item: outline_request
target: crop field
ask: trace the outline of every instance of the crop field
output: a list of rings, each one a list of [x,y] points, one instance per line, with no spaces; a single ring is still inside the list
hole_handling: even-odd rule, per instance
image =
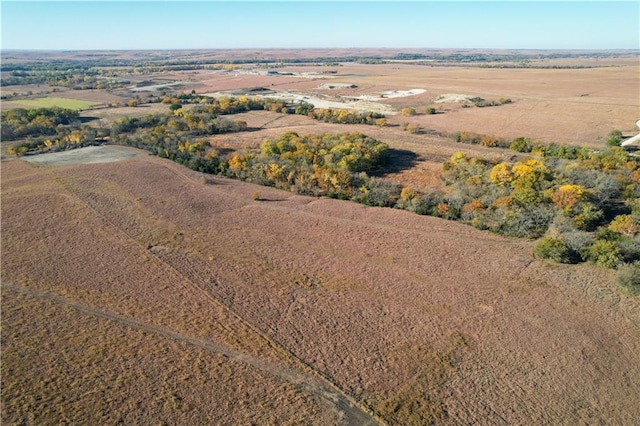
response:
[[[17,159],[2,162],[2,271],[3,423],[197,423],[320,424],[601,423],[633,424],[640,395],[640,300],[617,291],[610,272],[590,266],[556,266],[532,259],[530,242],[495,236],[461,224],[390,209],[372,208],[337,200],[312,198],[216,177],[202,178],[181,166],[129,148],[137,156],[115,163],[36,166]]]
[[[24,108],[43,108],[58,107],[76,110],[84,109],[99,104],[96,102],[73,99],[56,97],[42,97],[44,98],[30,99],[26,99],[12,102],[13,105],[17,104]]]

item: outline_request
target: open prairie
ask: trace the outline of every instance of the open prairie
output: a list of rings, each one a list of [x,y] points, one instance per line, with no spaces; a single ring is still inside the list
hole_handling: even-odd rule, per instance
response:
[[[193,144],[228,161],[234,153],[258,152],[263,141],[286,134],[362,133],[389,145],[389,161],[367,172],[374,177],[424,192],[443,190],[443,163],[460,150],[469,156],[511,163],[528,155],[504,148],[458,143],[446,135],[462,131],[602,148],[613,128],[630,135],[640,114],[638,54],[566,52],[539,60],[537,51],[336,49],[202,51],[2,52],[3,60],[20,67],[46,62],[93,63],[90,87],[54,87],[44,83],[3,87],[2,111],[52,96],[65,106],[100,104],[80,113],[80,124],[96,146],[73,150],[48,143],[56,153],[5,159],[0,163],[1,198],[2,422],[8,424],[315,424],[319,425],[528,424],[635,424],[640,393],[640,300],[615,285],[615,272],[590,265],[560,265],[534,259],[532,240],[503,237],[452,221],[325,198],[313,198],[196,172],[133,148],[112,145],[120,119],[144,123],[147,116],[167,117],[173,123],[157,129],[168,138],[187,135]],[[174,133],[168,130],[202,103],[216,103],[197,94],[284,98],[277,111],[255,110],[228,116],[244,125],[242,132]],[[329,123],[292,113],[296,100],[322,107],[384,112],[387,122],[382,125]],[[389,58],[399,54],[434,55],[434,60],[340,61],[340,57]],[[458,58],[486,55],[496,61],[468,64]],[[75,81],[75,71],[62,71],[57,84]],[[27,78],[7,71],[3,77]]]
[[[603,145],[610,131],[618,129],[628,136],[636,131],[634,124],[640,117],[640,57],[631,51],[537,51],[393,49],[269,49],[265,50],[246,50],[139,52],[4,52],[3,61],[10,64],[28,64],[35,60],[77,61],[76,65],[88,61],[104,61],[106,65],[95,68],[117,77],[101,77],[101,83],[117,83],[114,89],[71,90],[56,88],[56,97],[108,105],[125,104],[132,99],[143,105],[150,98],[172,93],[195,91],[200,94],[242,94],[277,97],[296,101],[305,100],[321,107],[369,110],[387,114],[390,124],[412,123],[424,129],[445,134],[466,131],[508,138],[529,137],[545,142],[556,142],[598,147]],[[18,107],[42,94],[47,85],[3,86],[3,94],[11,94],[3,104],[3,109]],[[135,58],[145,61],[146,68],[131,70],[113,65],[110,61],[131,61]],[[470,99],[480,99],[490,102],[509,99],[510,103],[489,107],[476,107]],[[398,55],[430,55],[428,60],[393,60]],[[126,108],[110,108],[102,114],[115,117],[127,112]],[[382,63],[362,63],[344,58],[378,58]],[[405,107],[415,108],[418,114],[407,118],[399,113]],[[163,60],[178,64],[179,70],[163,70]],[[424,114],[428,107],[435,108],[437,114]],[[472,59],[486,54],[487,60],[478,62]],[[471,62],[461,61],[460,57],[472,58]]]
[[[127,148],[134,156],[119,162],[42,166],[15,159],[2,162],[2,419],[5,424],[104,423],[231,424],[635,424],[640,393],[640,299],[618,292],[611,272],[589,266],[556,266],[533,259],[529,241],[500,237],[453,222],[391,209],[372,208],[337,200],[311,198],[216,177],[204,177],[173,163]]]
[[[291,96],[295,94],[342,102],[346,108],[359,108],[349,103],[351,99],[364,96],[377,98],[378,110],[388,114],[388,109],[394,110],[396,115],[388,121],[393,124],[408,122],[419,124],[423,128],[445,133],[468,131],[510,138],[525,136],[548,142],[568,143],[589,146],[602,146],[609,132],[615,128],[629,134],[635,131],[634,124],[640,116],[640,79],[640,65],[637,58],[627,58],[617,63],[585,68],[525,68],[520,69],[417,65],[404,63],[390,64],[364,64],[344,63],[335,67],[277,67],[278,75],[259,75],[234,71],[200,72],[193,77],[199,82],[191,86],[199,93],[219,92],[261,87]],[[478,108],[467,102],[470,107],[464,107],[462,102],[433,102],[442,95],[457,95],[468,98],[482,98],[488,100],[510,99],[512,103],[499,106]],[[400,97],[385,96],[385,92],[403,91],[422,88],[425,92],[417,95]],[[414,107],[419,114],[408,118],[397,114],[403,107]],[[438,114],[423,114],[428,107],[435,107]],[[336,74],[322,74],[333,70]],[[563,64],[570,67],[571,61]]]

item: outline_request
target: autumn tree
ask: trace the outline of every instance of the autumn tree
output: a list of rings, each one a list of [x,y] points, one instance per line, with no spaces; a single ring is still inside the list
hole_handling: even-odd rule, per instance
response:
[[[608,228],[613,231],[622,235],[629,237],[634,237],[638,232],[639,228],[633,216],[628,214],[626,215],[619,215],[615,217],[613,221],[609,224]]]

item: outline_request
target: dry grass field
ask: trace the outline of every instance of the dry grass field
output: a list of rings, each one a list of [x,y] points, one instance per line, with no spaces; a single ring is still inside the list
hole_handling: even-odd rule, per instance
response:
[[[361,96],[384,96],[384,92],[420,89],[427,91],[418,95],[403,97],[380,97],[379,102],[369,102],[388,114],[390,124],[414,123],[424,129],[444,133],[468,131],[508,138],[525,136],[544,141],[602,147],[610,131],[617,129],[628,135],[636,131],[634,124],[640,117],[640,79],[640,57],[623,51],[617,56],[570,57],[535,59],[541,52],[527,52],[480,50],[475,54],[517,54],[531,57],[526,64],[532,68],[497,68],[501,66],[523,66],[519,61],[485,63],[496,68],[483,68],[477,65],[445,62],[433,66],[409,62],[396,62],[384,64],[363,64],[348,62],[300,66],[289,65],[270,68],[264,65],[249,64],[237,65],[235,70],[193,70],[139,73],[121,76],[132,83],[118,91],[57,89],[56,97],[107,104],[123,103],[137,95],[144,99],[149,94],[158,95],[162,90],[204,93],[235,92],[260,87],[282,94],[287,93],[345,102],[350,98]],[[389,57],[400,52],[386,49],[328,49],[290,50],[275,49],[271,50],[206,51],[156,52],[137,52],[136,57],[145,58],[152,63],[166,59],[193,61],[212,61],[241,59],[272,60],[275,66],[280,58],[338,58],[342,56],[374,56]],[[496,107],[466,108],[457,102],[433,103],[441,95],[458,95],[483,98],[487,100],[511,99],[512,103]],[[95,59],[96,53],[58,52],[48,54],[42,53],[40,59],[74,60]],[[3,93],[41,93],[47,85],[35,86],[6,86]],[[401,52],[435,55],[469,54],[469,51],[408,49]],[[16,63],[34,61],[30,53],[11,52],[3,55],[4,60]],[[102,114],[117,117],[123,114],[144,114],[140,109],[131,113],[130,108],[113,108]],[[133,52],[101,52],[109,59],[132,60]],[[411,117],[389,114],[389,110],[398,112],[404,107],[414,107],[419,114]],[[3,109],[25,106],[15,99],[3,102]],[[432,115],[424,114],[427,107],[435,107],[439,114]],[[134,88],[141,81],[152,82],[151,86]],[[354,88],[341,88],[340,85],[354,85]],[[281,74],[267,74],[274,70]]]
[[[634,123],[640,116],[640,87],[638,58],[627,58],[601,67],[570,69],[507,69],[460,67],[434,67],[406,64],[367,65],[346,63],[332,69],[338,74],[316,78],[297,78],[289,76],[264,76],[233,73],[200,73],[196,78],[200,84],[192,86],[200,93],[258,87],[279,91],[336,96],[377,95],[385,91],[419,89],[427,90],[424,94],[405,97],[381,99],[380,103],[388,105],[398,111],[404,107],[413,107],[421,114],[411,117],[393,116],[389,123],[413,122],[426,129],[442,132],[468,131],[510,138],[525,136],[543,141],[576,144],[595,147],[603,145],[609,132],[615,128],[630,133],[635,131]],[[456,94],[483,98],[488,100],[511,99],[513,103],[495,107],[465,108],[459,103],[434,104],[433,99],[446,94]],[[324,72],[328,67],[279,67],[278,72]],[[355,84],[357,88],[329,90],[318,88],[324,84]],[[424,114],[427,107],[434,107],[441,113],[433,115]],[[566,67],[573,63],[567,60]]]
[[[610,272],[588,266],[555,266],[532,259],[530,242],[495,236],[460,224],[390,209],[371,208],[338,200],[310,198],[211,176],[204,184],[197,174],[173,163],[131,149],[138,156],[115,163],[38,166],[17,159],[2,161],[2,419],[4,424],[104,423],[185,424],[473,424],[634,424],[640,395],[640,300],[618,292]]]
[[[16,93],[21,95],[20,99],[3,101],[2,106],[3,110],[15,108],[36,108],[56,106],[64,108],[77,109],[83,109],[95,106],[124,103],[125,98],[116,94],[103,90],[71,90],[64,88],[56,88],[55,92],[49,86],[43,85],[31,85],[29,86],[8,86],[3,89],[3,93]],[[46,98],[41,96],[46,94]],[[28,95],[29,91],[33,94]]]
[[[625,293],[614,282],[615,272],[588,265],[556,265],[533,258],[533,241],[502,237],[458,223],[394,209],[375,208],[336,199],[308,197],[215,176],[206,176],[134,148],[105,146],[0,161],[1,230],[1,420],[3,424],[221,424],[293,425],[636,424],[640,387],[640,298]],[[640,114],[639,58],[623,52],[619,57],[532,59],[533,68],[511,69],[406,63],[372,64],[349,63],[268,68],[247,64],[230,71],[206,69],[135,74],[129,80],[157,85],[182,82],[176,90],[201,93],[244,92],[256,87],[337,102],[364,96],[379,96],[379,103],[394,111],[385,127],[325,123],[300,115],[253,111],[228,117],[246,122],[250,131],[209,136],[205,140],[222,154],[258,148],[263,141],[293,131],[303,134],[361,132],[390,145],[390,162],[372,175],[421,190],[441,186],[442,163],[458,151],[485,158],[509,160],[520,154],[510,150],[457,143],[441,134],[466,131],[508,138],[522,137],[601,148],[613,128],[630,135]],[[314,50],[115,52],[100,53],[116,59],[193,60],[301,58],[396,54],[388,50]],[[91,126],[107,126],[117,119],[169,111],[166,103],[83,111],[80,116]],[[50,96],[110,105],[161,91],[61,90]],[[512,99],[512,103],[484,108],[434,100],[443,95]],[[22,99],[48,96],[49,85],[5,87]],[[44,59],[93,60],[92,52],[38,52]],[[3,52],[3,59],[25,64],[37,59],[34,53]],[[388,93],[422,89],[425,93],[394,97]],[[421,127],[419,135],[401,129],[407,122]],[[398,112],[412,106],[419,114],[407,117]],[[436,107],[438,114],[425,114],[426,107]],[[19,104],[2,101],[3,110]]]
[[[329,68],[337,74],[306,78],[278,75],[260,75],[237,72],[188,71],[163,76],[162,81],[191,81],[181,86],[184,91],[194,90],[199,93],[237,92],[263,86],[280,94],[292,93],[297,95],[318,96],[333,102],[344,102],[348,109],[348,98],[362,96],[379,96],[385,92],[418,89],[426,90],[424,94],[393,98],[380,98],[378,111],[399,110],[405,107],[414,107],[419,113],[415,116],[389,115],[389,124],[414,123],[423,129],[447,134],[459,131],[467,131],[507,138],[526,136],[542,141],[601,147],[612,130],[617,129],[628,135],[636,131],[634,125],[640,115],[640,103],[637,94],[640,90],[638,58],[623,58],[616,61],[602,63],[597,67],[569,69],[507,69],[460,67],[435,67],[407,64],[369,65],[345,63],[338,67]],[[494,107],[465,107],[459,102],[434,103],[439,96],[451,94],[483,98],[487,100],[512,99],[511,104]],[[287,67],[276,69],[281,73],[321,73],[327,71],[327,67]],[[144,114],[140,109],[130,112],[131,108],[118,108],[105,111],[105,115]],[[356,85],[349,89],[325,89],[322,85]],[[574,66],[582,62],[556,60],[559,66]],[[429,115],[424,113],[427,107],[435,107],[439,114]]]

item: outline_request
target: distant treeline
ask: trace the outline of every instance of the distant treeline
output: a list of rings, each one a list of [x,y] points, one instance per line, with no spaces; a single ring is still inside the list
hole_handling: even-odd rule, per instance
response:
[[[168,55],[154,55],[138,59],[113,58],[96,54],[90,59],[43,60],[26,63],[11,63],[10,58],[4,57],[3,72],[10,74],[2,77],[0,85],[46,84],[78,88],[104,88],[96,87],[110,84],[116,86],[117,82],[100,80],[98,76],[121,76],[134,73],[191,70],[217,68],[222,65],[242,65],[255,64],[279,66],[290,64],[320,64],[334,66],[344,63],[357,63],[376,64],[391,61],[427,61],[427,65],[448,64],[472,64],[483,66],[513,68],[529,67],[540,68],[584,68],[580,65],[573,66],[529,64],[530,61],[565,58],[603,58],[619,56],[618,52],[586,52],[584,53],[543,53],[532,55],[522,54],[460,53],[438,54],[402,53],[389,56],[381,55],[362,56],[358,55],[338,56],[327,56],[307,58],[255,58],[178,60]],[[635,51],[630,51],[629,55],[639,55]]]
[[[536,156],[548,158],[573,159],[583,159],[587,158],[592,154],[591,150],[583,146],[560,144],[555,142],[547,143],[543,143],[527,137],[520,137],[512,139],[499,137],[493,135],[481,134],[471,132],[464,131],[445,134],[441,136],[447,136],[459,143],[479,145],[491,148],[505,148],[520,153],[531,153]],[[623,136],[619,130],[614,130],[610,132],[606,144],[607,146],[612,147],[621,146]]]
[[[160,126],[168,126],[177,131],[185,132],[191,137],[246,130],[246,123],[239,125],[237,121],[232,126],[229,120],[218,118],[219,115],[227,115],[256,110],[265,110],[287,114],[292,113],[308,116],[321,121],[344,124],[376,124],[377,120],[385,117],[381,114],[329,109],[315,109],[313,104],[304,102],[299,104],[288,104],[285,100],[244,96],[215,98],[194,94],[183,93],[175,96],[158,97],[155,101],[169,104],[170,111],[165,114],[153,114],[138,118],[127,118],[116,121],[107,132],[113,135],[132,131],[138,129]],[[45,149],[43,137],[57,136],[63,140],[69,131],[68,124],[75,130],[82,130],[78,111],[55,107],[33,109],[16,108],[2,112],[0,126],[2,133],[2,140],[10,141],[28,137],[33,138],[15,146],[20,153]],[[188,110],[181,107],[187,104],[197,104]]]
[[[96,68],[123,67],[143,68],[147,66],[183,67],[229,64],[296,64],[301,63],[334,64],[342,62],[354,62],[370,60],[426,60],[450,62],[470,62],[474,63],[493,62],[505,62],[550,59],[575,58],[607,58],[620,56],[620,52],[612,52],[601,51],[597,52],[566,52],[530,54],[515,53],[511,54],[499,53],[460,53],[440,54],[400,53],[393,55],[368,55],[324,56],[305,58],[264,58],[204,59],[195,60],[191,59],[185,59],[181,60],[169,55],[153,55],[138,59],[112,58],[96,54],[90,59],[64,59],[42,60],[26,63],[11,63],[10,58],[4,57],[3,71],[32,71],[55,70],[65,71],[74,70],[81,70],[88,71]],[[636,51],[631,50],[626,54],[638,56]]]

